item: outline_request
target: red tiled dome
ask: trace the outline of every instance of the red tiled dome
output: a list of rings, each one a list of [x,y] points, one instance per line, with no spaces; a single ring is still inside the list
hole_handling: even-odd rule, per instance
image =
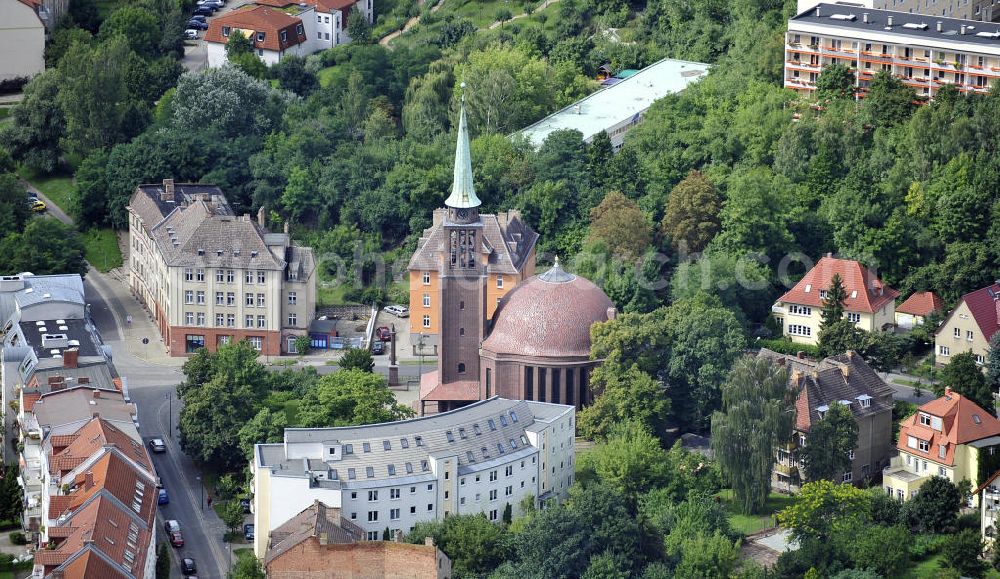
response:
[[[495,314],[492,331],[482,345],[484,350],[500,355],[561,358],[566,357],[590,357],[590,329],[593,323],[607,321],[614,304],[598,286],[588,280],[565,272],[557,265],[551,269],[520,284],[503,298]]]

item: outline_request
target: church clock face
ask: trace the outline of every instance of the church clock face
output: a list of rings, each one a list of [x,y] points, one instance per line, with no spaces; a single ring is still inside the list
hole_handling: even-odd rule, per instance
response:
[[[457,212],[457,217],[460,219],[466,219],[468,215],[468,213],[466,209],[459,209]]]

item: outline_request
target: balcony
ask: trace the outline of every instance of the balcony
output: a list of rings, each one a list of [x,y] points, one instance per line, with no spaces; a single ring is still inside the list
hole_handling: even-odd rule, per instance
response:
[[[789,477],[793,477],[798,476],[798,467],[793,465],[780,463],[775,463],[774,467],[774,471],[778,473]]]
[[[771,313],[785,314],[786,312],[785,308],[783,306],[777,305],[772,305],[771,308]],[[797,79],[786,79],[786,82],[789,82]]]

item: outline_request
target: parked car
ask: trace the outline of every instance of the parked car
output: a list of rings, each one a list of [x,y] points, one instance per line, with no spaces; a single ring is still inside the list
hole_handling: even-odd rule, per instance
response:
[[[372,343],[372,355],[383,355],[385,352],[385,347],[384,342],[380,341],[376,341]]]
[[[166,488],[162,488],[158,490],[158,499],[157,501],[158,505],[165,505],[169,504],[169,497]]]
[[[376,328],[375,333],[376,338],[382,342],[386,342],[391,341],[391,332],[389,328],[385,326],[380,327]]]
[[[192,15],[189,20],[196,20],[202,22],[207,22],[207,20],[206,16],[202,15]]]
[[[184,32],[185,38],[191,40],[197,40],[199,36],[199,30],[194,28],[187,28]]]
[[[244,536],[246,540],[250,541],[254,540],[255,536],[254,530],[255,528],[254,524],[245,524],[243,528],[244,530]]]
[[[220,0],[198,0],[197,6],[202,6],[206,5],[215,7],[217,9],[222,8],[225,4]]]
[[[160,489],[164,487],[161,477],[157,476],[156,479],[156,489]]]
[[[178,521],[170,519],[164,522],[164,529],[167,533],[176,532],[180,532],[180,525]]]
[[[174,531],[168,533],[169,540],[171,545],[176,548],[184,547],[184,540],[182,535],[180,531]]]
[[[211,16],[215,14],[216,8],[212,6],[198,6],[193,13],[194,15],[198,15]]]
[[[405,318],[409,316],[408,308],[404,306],[398,305],[385,306],[384,311],[400,318]]]
[[[185,557],[181,561],[181,568],[182,574],[186,577],[190,577],[196,574],[196,564],[194,559]]]
[[[249,498],[242,498],[238,500],[244,514],[251,514],[251,502]]]
[[[150,449],[155,453],[162,453],[166,452],[166,448],[165,443],[162,438],[152,438],[149,442]]]
[[[36,213],[40,213],[46,211],[47,207],[43,201],[39,200],[35,200],[30,206],[31,211]]]
[[[208,26],[207,22],[200,20],[195,20],[193,19],[188,21],[186,25],[188,29],[203,30],[207,30]]]

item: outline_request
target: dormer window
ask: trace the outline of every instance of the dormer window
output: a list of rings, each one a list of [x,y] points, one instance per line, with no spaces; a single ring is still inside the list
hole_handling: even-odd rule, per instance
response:
[[[256,36],[257,43],[258,42],[263,42],[265,38],[265,33],[263,32],[258,32]]]
[[[222,34],[224,37],[228,37],[230,33],[231,29],[229,26],[223,26],[222,29]]]
[[[930,427],[932,423],[930,415],[924,413],[920,413],[919,418],[920,424],[924,426]]]
[[[823,299],[827,299],[828,297],[828,291],[826,290],[820,290],[820,298]]]
[[[805,287],[804,292],[806,293],[810,293],[811,291],[811,284],[807,284]]]
[[[280,32],[280,41],[283,43],[287,42],[287,31],[283,30],[281,31]]]
[[[823,405],[816,408],[816,411],[820,419],[824,418],[827,411],[829,410],[829,406],[825,405]]]
[[[302,24],[298,24],[296,27],[296,34],[299,35],[303,35],[303,26]]]

